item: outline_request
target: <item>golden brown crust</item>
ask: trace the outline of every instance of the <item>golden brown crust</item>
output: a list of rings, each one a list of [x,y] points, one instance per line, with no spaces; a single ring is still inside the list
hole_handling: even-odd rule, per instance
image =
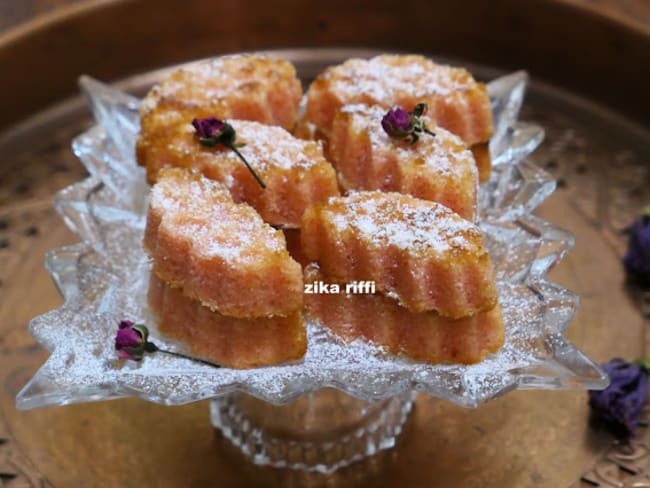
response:
[[[338,281],[374,280],[378,290],[395,298],[404,306],[415,312],[434,311],[451,318],[464,317],[493,308],[498,299],[490,261],[480,229],[442,205],[401,194],[376,192],[355,192],[346,197],[333,197],[325,204],[313,205],[303,215],[301,233],[302,249],[307,258],[318,263],[326,276]]]
[[[371,190],[394,191],[441,203],[472,222],[476,215],[476,197],[478,182],[477,168],[472,154],[461,139],[443,128],[435,126],[428,116],[421,117],[427,128],[436,133],[435,137],[423,133],[418,142],[412,144],[406,141],[392,138],[386,134],[381,125],[385,110],[381,107],[358,104],[344,106],[335,117],[329,142],[329,156],[337,171],[341,187],[345,190]]]
[[[306,352],[307,344],[305,324],[300,311],[294,313],[287,317],[279,317],[248,319],[228,317],[212,311],[184,295],[177,289],[171,287],[152,274],[149,287],[148,298],[150,307],[158,318],[158,331],[171,339],[186,343],[194,356],[231,368],[248,368],[272,365],[301,359]]]
[[[204,305],[225,315],[245,318],[292,314],[302,306],[303,287],[301,266],[289,256],[283,234],[262,221],[258,214],[248,205],[234,203],[225,187],[196,173],[176,168],[161,170],[159,181],[151,191],[144,245],[152,258],[156,275],[171,285],[182,289],[185,295],[198,300]]]
[[[237,119],[257,121],[264,124],[280,126],[290,130],[294,127],[302,92],[302,88],[293,65],[289,62],[258,55],[232,55],[194,63],[177,70],[153,87],[141,103],[140,132],[136,145],[136,161],[147,168],[148,181],[152,184],[160,167],[173,164],[164,160],[171,156],[165,152],[168,135],[177,133],[188,126],[194,118],[215,117],[219,119]]]
[[[271,125],[278,125],[290,130],[295,126],[297,112],[302,94],[301,84],[297,77],[295,68],[290,62],[259,55],[231,55],[198,62],[178,69],[151,89],[141,104],[141,124],[144,135],[159,127],[173,125],[173,121],[180,117],[190,121],[195,117],[214,116],[221,119],[231,118],[257,121]]]
[[[414,313],[400,306],[396,301],[379,294],[352,294],[341,291],[341,293],[319,294],[307,294],[305,298],[306,315],[311,320],[317,321],[348,341],[352,341],[360,337],[379,345],[392,354],[403,354],[415,360],[431,363],[457,363],[468,364],[480,362],[489,354],[496,352],[504,343],[504,332],[501,310],[498,304],[490,310],[468,317],[453,319],[443,317],[434,312]],[[305,283],[323,282],[328,283],[328,278],[312,263],[305,268]]]
[[[474,157],[479,175],[479,183],[483,183],[490,179],[492,166],[489,145],[489,143],[479,143],[474,145],[470,148]]]

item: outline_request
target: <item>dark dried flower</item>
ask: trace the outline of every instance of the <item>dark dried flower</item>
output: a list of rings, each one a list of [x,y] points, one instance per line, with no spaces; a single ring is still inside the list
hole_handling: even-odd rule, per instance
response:
[[[641,410],[646,400],[648,392],[648,372],[642,364],[628,363],[617,357],[602,365],[603,370],[610,376],[610,385],[602,391],[589,391],[589,404],[595,414],[620,438],[626,439],[634,435],[639,421]]]
[[[201,139],[207,139],[220,136],[219,135],[225,126],[224,122],[214,117],[210,117],[201,119],[193,118],[192,124]]]
[[[145,353],[151,353],[158,352],[197,362],[219,368],[219,365],[183,354],[158,348],[154,343],[148,341],[149,333],[148,328],[142,324],[135,324],[129,320],[123,320],[119,323],[115,339],[115,349],[121,359],[138,361],[142,360]]]
[[[381,123],[383,129],[390,137],[404,139],[411,143],[417,142],[419,138],[419,134],[423,132],[435,137],[435,134],[429,130],[421,119],[427,109],[426,103],[418,103],[413,110],[409,112],[399,107],[391,108],[383,117]]]
[[[642,287],[650,289],[650,207],[648,207],[642,213],[632,226],[628,242],[627,252],[623,260],[626,272],[630,280]]]
[[[236,131],[230,124],[214,117],[208,117],[206,118],[193,118],[192,123],[201,144],[208,147],[213,147],[220,144],[234,152],[245,165],[260,186],[264,189],[266,186],[244,157],[237,149],[246,145],[241,143],[236,143]]]
[[[404,137],[408,135],[411,128],[411,116],[409,112],[401,108],[397,107],[389,110],[382,119],[381,123],[382,127],[387,134],[392,137]]]
[[[145,352],[151,352],[155,351],[155,346],[147,341],[149,333],[147,328],[141,324],[134,324],[132,321],[124,320],[119,323],[117,334],[115,338],[115,349],[121,359],[126,359],[140,361],[143,357]]]

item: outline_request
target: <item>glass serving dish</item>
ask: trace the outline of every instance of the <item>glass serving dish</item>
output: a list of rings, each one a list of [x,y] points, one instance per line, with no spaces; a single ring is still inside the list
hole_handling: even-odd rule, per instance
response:
[[[574,242],[571,234],[531,214],[555,189],[555,182],[526,158],[543,140],[543,130],[536,125],[517,121],[527,82],[526,73],[518,72],[496,79],[488,84],[496,129],[490,144],[494,167],[492,178],[479,188],[479,221],[495,269],[506,332],[505,346],[476,365],[429,365],[386,354],[377,346],[358,340],[347,345],[316,323],[308,323],[308,351],[302,362],[254,369],[215,368],[193,361],[163,354],[149,354],[142,362],[119,361],[113,348],[117,324],[124,318],[148,324],[154,342],[162,348],[187,353],[183,346],[158,336],[154,319],[147,306],[146,295],[151,264],[142,247],[148,191],[143,169],[134,161],[134,147],[139,129],[138,99],[85,76],[79,82],[98,123],[72,141],[73,150],[91,176],[58,192],[54,205],[66,224],[82,241],[77,244],[52,250],[46,256],[46,267],[64,298],[63,306],[32,319],[29,328],[34,336],[52,355],[17,396],[17,408],[24,409],[133,396],[170,406],[211,399],[211,423],[258,464],[328,472],[393,445],[411,409],[414,390],[470,408],[513,389],[599,389],[607,386],[607,376],[563,336],[578,304],[578,296],[544,278],[548,270],[562,259]]]

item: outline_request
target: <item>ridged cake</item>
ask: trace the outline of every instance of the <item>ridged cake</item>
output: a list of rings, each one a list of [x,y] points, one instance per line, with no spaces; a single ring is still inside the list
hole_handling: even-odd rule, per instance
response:
[[[485,85],[477,82],[466,69],[437,64],[421,55],[380,55],[368,60],[362,59],[351,59],[340,65],[328,68],[313,81],[307,93],[307,119],[329,137],[336,114],[345,105],[362,103],[368,105],[378,105],[386,109],[396,105],[410,111],[419,103],[427,103],[428,113],[436,124],[459,136],[470,147],[487,143],[493,132],[491,106]],[[481,165],[480,181],[489,179],[489,165]]]
[[[302,267],[289,256],[283,234],[264,222],[254,209],[248,205],[235,203],[224,186],[197,173],[177,168],[169,168],[161,171],[158,182],[151,190],[144,244],[152,258],[154,271],[159,278],[175,287],[181,288],[185,295],[224,315],[242,318],[291,315],[302,307],[303,299]]]
[[[398,193],[373,191],[353,193],[346,197],[333,197],[325,204],[318,204],[308,208],[303,217],[301,232],[302,250],[307,258],[318,263],[325,276],[336,281],[373,280],[378,290],[393,298],[413,312],[435,311],[446,317],[458,318],[493,309],[498,299],[490,261],[480,229],[442,205]]]
[[[238,150],[266,185],[265,189],[261,188],[244,164],[233,151],[220,145],[213,147],[203,146],[189,120],[186,124],[177,125],[165,132],[149,136],[146,151],[140,152],[141,163],[146,164],[148,179],[154,182],[160,168],[172,166],[196,169],[209,178],[224,183],[237,203],[246,202],[255,208],[265,221],[275,226],[298,227],[303,212],[308,205],[324,201],[331,196],[339,194],[335,171],[331,165],[324,157],[320,143],[296,138],[282,128],[262,124],[258,122],[239,120],[228,120],[237,133],[237,142],[246,144]]]
[[[472,154],[461,139],[445,129],[435,126],[433,121],[426,115],[420,118],[436,136],[422,135],[418,142],[412,144],[407,141],[391,138],[381,126],[382,118],[386,112],[382,107],[357,104],[344,106],[334,118],[329,143],[329,156],[337,171],[340,185],[345,190],[371,190],[394,191],[441,203],[467,219],[474,220],[476,213],[476,197],[478,182],[476,163]]]
[[[226,367],[237,368],[246,368],[272,365],[300,359],[304,356],[307,346],[305,326],[301,311],[297,311],[286,317],[265,317],[253,319],[243,319],[224,316],[203,306],[198,302],[187,297],[178,289],[171,287],[152,274],[148,294],[149,307],[158,316],[158,330],[170,339],[183,342],[190,348],[191,354]]]
[[[143,100],[140,107],[142,136],[138,144],[138,150],[145,146],[149,135],[171,126],[198,118],[213,116],[222,119],[239,119],[259,121],[266,124],[282,126],[290,131],[295,124],[297,111],[302,95],[302,88],[294,67],[290,62],[261,55],[249,55],[224,56],[194,63],[178,69],[154,86]]]
[[[401,306],[394,300],[377,293],[373,294],[347,293],[343,290],[339,293],[305,295],[305,308],[307,317],[320,323],[348,341],[363,338],[376,344],[393,354],[401,353],[415,360],[431,363],[475,363],[483,360],[485,356],[498,350],[504,342],[504,330],[500,308],[498,304],[490,310],[467,317],[456,319],[446,318],[434,312],[414,313]],[[305,268],[305,284],[328,280],[314,263]]]

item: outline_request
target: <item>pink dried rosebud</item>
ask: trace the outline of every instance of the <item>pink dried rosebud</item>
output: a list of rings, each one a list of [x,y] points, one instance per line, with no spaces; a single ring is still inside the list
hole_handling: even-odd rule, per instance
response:
[[[223,121],[218,119],[214,117],[210,117],[206,118],[201,118],[203,119],[195,118],[192,120],[192,124],[200,138],[209,139],[218,136],[223,129],[225,125]]]
[[[139,361],[143,358],[145,352],[152,352],[150,345],[147,341],[149,333],[147,328],[141,324],[136,324],[127,320],[122,320],[119,324],[117,333],[115,339],[115,349],[121,359],[125,359]]]
[[[383,129],[390,137],[404,139],[412,144],[418,141],[420,133],[426,133],[432,136],[436,135],[427,128],[421,117],[427,111],[427,105],[424,103],[419,103],[414,107],[413,111],[409,112],[399,107],[394,107],[387,112],[382,119],[381,124]]]
[[[134,324],[135,323],[129,320],[123,320],[118,324],[118,328],[120,329],[124,329],[132,327]]]
[[[121,359],[139,361],[143,358],[144,353],[153,353],[158,352],[177,357],[194,361],[203,364],[219,368],[220,366],[211,362],[196,358],[177,352],[161,349],[153,343],[148,341],[149,333],[148,328],[142,324],[135,324],[131,321],[127,320],[123,320],[119,323],[117,333],[115,339],[115,349]]]
[[[397,107],[389,110],[382,119],[381,123],[382,127],[387,134],[392,137],[406,137],[411,129],[411,116],[409,112],[401,108]]]
[[[232,125],[214,117],[208,117],[206,118],[193,118],[192,123],[201,144],[207,147],[213,147],[220,144],[234,152],[245,165],[262,189],[266,186],[244,157],[238,150],[246,144],[236,142],[236,132]]]

